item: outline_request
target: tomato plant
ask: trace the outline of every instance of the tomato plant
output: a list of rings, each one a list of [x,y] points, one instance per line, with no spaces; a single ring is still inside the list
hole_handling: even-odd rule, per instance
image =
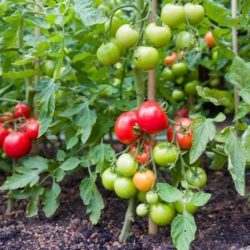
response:
[[[171,206],[167,204],[161,203],[155,203],[157,204],[152,204],[150,208],[150,217],[154,223],[160,226],[165,226],[171,223],[175,215],[175,209]]]

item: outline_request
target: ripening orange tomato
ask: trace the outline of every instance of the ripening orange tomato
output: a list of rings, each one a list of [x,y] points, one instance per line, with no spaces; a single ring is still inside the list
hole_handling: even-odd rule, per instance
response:
[[[209,31],[205,34],[204,39],[206,43],[209,48],[212,48],[216,46],[216,42],[211,31]]]
[[[133,177],[133,183],[134,185],[139,191],[144,192],[148,192],[153,186],[155,182],[155,175],[152,170],[147,169],[146,171],[140,172],[139,171],[135,173],[135,175]]]

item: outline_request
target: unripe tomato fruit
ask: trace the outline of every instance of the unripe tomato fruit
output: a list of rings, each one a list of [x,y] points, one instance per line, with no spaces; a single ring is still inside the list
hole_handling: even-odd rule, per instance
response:
[[[137,111],[129,111],[123,113],[116,119],[114,129],[115,134],[119,141],[120,141],[125,144],[130,144],[132,143],[138,138],[139,134],[138,132],[137,134],[134,128],[137,124],[138,123],[137,116]]]
[[[31,113],[31,109],[30,108],[27,104],[23,103],[20,103],[16,105],[13,112],[14,117],[17,118],[24,117],[29,118]]]
[[[183,6],[171,4],[166,4],[162,9],[161,14],[161,18],[162,22],[169,26],[171,28],[175,28],[185,22],[185,14]]]
[[[168,125],[168,117],[164,112],[164,111],[160,105],[160,104],[154,101],[147,101],[142,103],[139,107],[137,111],[137,118],[139,127],[144,131],[149,134],[154,134],[161,131],[166,129]]]
[[[116,169],[117,173],[121,174],[122,175],[127,177],[131,176],[136,172],[138,168],[138,164],[130,154],[126,153],[120,155],[116,162]]]
[[[160,166],[166,166],[175,163],[179,156],[179,152],[176,146],[168,142],[161,142],[156,145],[153,150],[153,160]]]
[[[221,82],[219,77],[216,77],[214,78],[209,81],[209,85],[212,87],[216,87],[220,85]]]
[[[158,202],[159,201],[159,197],[157,193],[152,191],[148,192],[146,194],[146,200],[148,204],[154,204]]]
[[[139,191],[144,192],[148,192],[153,186],[155,182],[155,175],[152,170],[147,169],[146,171],[140,172],[136,172],[133,177],[133,183],[134,185]]]
[[[31,148],[31,141],[29,137],[25,134],[21,132],[11,132],[5,139],[3,143],[3,150],[6,155],[11,158],[20,158],[26,155],[30,152]]]
[[[176,89],[172,92],[172,97],[176,102],[181,101],[184,99],[184,92],[182,90]]]
[[[187,201],[179,200],[181,201],[177,201],[174,203],[176,211],[181,214],[183,213],[184,209],[184,203],[185,205],[185,210],[190,213],[193,214],[197,211],[198,207],[195,205]]]
[[[103,173],[101,177],[102,183],[105,189],[112,191],[114,190],[114,184],[117,177],[117,176],[113,170],[111,169],[113,168],[107,168]]]
[[[186,31],[182,31],[177,34],[175,44],[176,42],[176,47],[182,50],[187,49],[192,49],[194,46],[196,42],[195,35],[194,37],[193,33]]]
[[[175,63],[172,67],[172,71],[175,76],[178,77],[185,75],[188,71],[188,66],[186,62],[177,62],[179,63]]]
[[[43,70],[46,75],[50,77],[52,77],[54,73],[55,67],[55,62],[51,60],[47,60],[43,65]]]
[[[97,58],[99,62],[105,66],[108,66],[114,64],[119,60],[120,56],[120,50],[118,46],[118,45],[113,42],[108,42],[110,43],[103,44],[98,48],[97,53]]]
[[[206,43],[209,48],[212,48],[216,46],[216,42],[211,31],[209,31],[205,34],[204,39]]]
[[[122,48],[130,48],[134,46],[137,42],[139,38],[139,32],[135,30],[128,24],[123,24],[125,25],[120,26],[116,33],[116,39],[119,44]]]
[[[115,36],[116,32],[117,32],[118,28],[124,24],[125,24],[125,21],[120,18],[116,16],[113,16],[111,25],[110,30],[110,34],[111,36]],[[107,31],[110,25],[110,20],[109,20],[105,22],[105,30]]]
[[[36,139],[38,138],[39,130],[39,123],[36,119],[32,118],[27,118],[25,122],[21,124],[19,128],[20,128],[20,131],[26,134],[27,134],[30,139]]]
[[[132,178],[128,177],[117,177],[114,184],[114,189],[117,196],[123,199],[128,199],[132,197],[136,194],[137,191],[134,185],[133,184]]]
[[[157,204],[152,204],[150,208],[150,217],[151,219],[156,225],[163,226],[169,225],[172,221],[175,215],[175,209],[171,206],[167,204],[163,203],[155,203]]]
[[[144,203],[139,204],[136,208],[136,213],[138,216],[143,217],[147,215],[149,211],[148,212],[148,208],[146,204]]]
[[[159,59],[159,54],[157,50],[155,48],[146,46],[141,46],[137,47],[134,53],[134,61],[135,67],[140,69],[149,70],[155,68],[158,63]]]
[[[146,192],[141,192],[140,190],[137,194],[137,199],[141,202],[145,203],[146,201]]]
[[[190,82],[189,82],[185,84],[184,89],[187,94],[191,95],[195,95],[197,94],[196,85],[197,87],[200,83],[199,81],[195,80]]]
[[[201,188],[207,183],[207,177],[206,173],[204,169],[199,167],[190,167],[185,173],[186,179],[189,184],[195,187],[200,189]]]
[[[145,35],[150,44],[155,47],[158,48],[165,46],[170,42],[171,38],[171,31],[169,27],[167,26],[157,26],[156,23],[151,23],[146,27],[145,31]]]
[[[192,120],[188,118],[181,118],[177,120],[176,121],[175,129],[176,133],[176,139],[178,142],[180,148],[186,150],[191,148],[192,146],[193,135],[192,130],[190,127],[192,123]],[[181,126],[177,125],[180,124]]]
[[[170,81],[174,81],[174,75],[171,69],[167,67],[165,67],[162,72],[161,76],[166,80]]]
[[[10,131],[8,129],[4,128],[3,124],[0,123],[0,147],[4,146],[3,145],[3,143],[6,137],[9,135]]]
[[[184,5],[184,9],[186,17],[189,23],[189,24],[193,25],[197,25],[198,24],[203,20],[205,12],[203,6],[196,4],[188,3]]]

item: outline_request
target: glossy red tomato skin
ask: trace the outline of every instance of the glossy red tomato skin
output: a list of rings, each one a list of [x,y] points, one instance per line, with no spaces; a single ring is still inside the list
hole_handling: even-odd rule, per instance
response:
[[[29,137],[25,134],[21,132],[13,131],[15,132],[10,133],[5,139],[3,145],[3,150],[4,152],[8,157],[16,159],[16,158],[20,158],[26,155],[30,152],[31,148],[31,141]]]
[[[184,108],[179,109],[175,112],[174,117],[177,118],[188,118],[189,116],[189,110],[188,109],[184,107]]]
[[[168,117],[164,112],[159,103],[158,103],[154,101],[147,101],[142,103],[138,109],[137,113],[138,123],[139,127],[145,132],[149,134],[154,134],[158,132],[162,131],[166,129],[168,125]]]
[[[132,155],[135,159],[136,161],[142,164],[143,164],[147,163],[150,159],[150,147],[148,142],[146,140],[138,149],[138,147],[137,145],[133,145],[130,149],[131,156]]]
[[[28,118],[22,125],[21,123],[20,130],[21,131],[27,134],[30,139],[36,139],[38,138],[39,130],[39,123],[36,119],[32,118]]]
[[[23,117],[23,116],[27,118],[29,118],[31,113],[31,109],[30,108],[27,104],[23,103],[20,103],[15,106],[13,114],[15,118]]]
[[[176,141],[177,139],[180,148],[184,150],[187,150],[191,148],[192,146],[193,133],[191,128],[190,127],[192,123],[192,120],[188,118],[181,118],[177,120],[176,119],[176,124],[180,124],[182,126],[175,125],[176,137]],[[183,131],[183,127],[186,128],[186,131]]]
[[[129,144],[133,143],[138,137],[139,135],[140,134],[135,132],[134,127],[135,126],[137,125],[137,112],[135,111],[130,111],[122,113],[117,119],[116,119],[114,128],[115,134],[119,140],[120,141],[125,144]]]
[[[172,142],[174,134],[174,131],[172,126],[169,126],[167,130],[167,138],[169,142]]]
[[[3,124],[0,123],[0,147],[4,146],[3,145],[3,143],[5,139],[8,135],[10,132],[8,129],[4,128]]]

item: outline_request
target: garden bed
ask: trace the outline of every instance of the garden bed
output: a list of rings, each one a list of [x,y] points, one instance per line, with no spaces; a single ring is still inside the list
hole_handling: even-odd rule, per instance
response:
[[[0,195],[0,249],[10,250],[19,249],[56,249],[124,249],[173,249],[169,235],[169,228],[160,228],[158,236],[151,236],[147,235],[147,218],[141,219],[137,217],[132,228],[132,233],[127,242],[122,244],[118,242],[118,237],[121,229],[127,202],[116,198],[114,194],[101,189],[102,193],[105,198],[106,206],[104,210],[99,224],[93,227],[88,219],[85,209],[79,196],[78,187],[80,179],[73,179],[69,178],[62,184],[63,192],[61,198],[61,205],[57,213],[53,218],[47,219],[41,214],[35,218],[25,218],[25,203],[21,202],[16,206],[15,211],[10,214],[4,215],[6,200],[6,195]],[[250,225],[249,208],[246,201],[238,196],[235,191],[231,178],[226,172],[208,173],[209,182],[204,190],[213,194],[212,198],[207,205],[198,212],[195,217],[197,222],[198,230],[195,241],[192,245],[192,249],[203,249],[236,250],[250,245]]]

